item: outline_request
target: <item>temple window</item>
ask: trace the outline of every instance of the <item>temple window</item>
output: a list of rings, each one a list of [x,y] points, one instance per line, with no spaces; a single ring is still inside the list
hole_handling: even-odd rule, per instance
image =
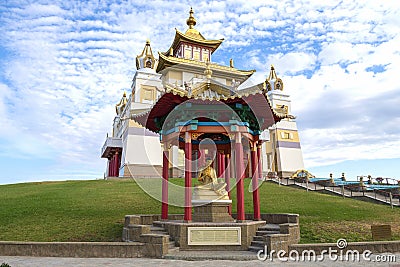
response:
[[[186,59],[192,59],[192,48],[189,46],[185,46],[184,57]]]
[[[152,62],[149,58],[146,62],[146,66],[144,67],[148,68],[152,68]]]
[[[284,139],[293,139],[293,134],[289,132],[281,132],[281,138]]]

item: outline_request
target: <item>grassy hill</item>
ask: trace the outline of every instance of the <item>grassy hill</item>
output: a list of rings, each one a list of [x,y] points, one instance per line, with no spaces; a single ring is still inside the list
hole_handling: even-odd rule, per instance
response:
[[[33,183],[6,185],[0,186],[0,240],[31,241],[120,241],[124,216],[128,214],[160,214],[160,203],[143,192],[139,186],[132,180],[123,180],[113,181],[97,180],[95,181],[77,181]],[[261,213],[300,213],[301,235],[301,243],[318,242],[334,242],[340,238],[345,238],[349,241],[362,241],[371,240],[370,225],[377,223],[388,223],[392,225],[393,239],[400,239],[400,209],[386,206],[312,192],[308,192],[298,189],[285,187],[270,183],[264,183],[260,189]],[[252,213],[252,198],[250,192],[246,192],[245,198],[246,212]],[[176,207],[170,207],[170,213],[182,213],[183,209]],[[183,184],[183,179],[171,179],[175,184]],[[247,187],[250,180],[246,180],[245,189]],[[235,213],[235,196],[233,208]]]

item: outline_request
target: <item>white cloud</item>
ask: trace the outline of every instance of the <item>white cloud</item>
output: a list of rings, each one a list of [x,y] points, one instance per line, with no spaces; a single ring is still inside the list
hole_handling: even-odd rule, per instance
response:
[[[311,1],[238,1],[201,1],[193,6],[197,23],[196,27],[208,38],[226,38],[214,57],[217,61],[226,62],[233,56],[237,68],[257,69],[256,79],[263,80],[269,73],[270,64],[274,64],[285,85],[285,89],[292,95],[293,111],[298,117],[304,155],[307,164],[314,166],[352,158],[400,157],[393,147],[398,146],[396,138],[400,113],[396,103],[400,89],[397,79],[400,68],[400,9],[397,1]],[[176,29],[185,32],[189,5],[178,1],[92,1],[83,3],[74,1],[53,1],[51,5],[32,3],[13,5],[9,1],[1,7],[0,30],[2,34],[0,45],[9,56],[0,59],[0,67],[0,108],[0,124],[10,130],[0,133],[3,151],[19,151],[13,156],[38,154],[44,157],[51,157],[63,162],[63,169],[70,162],[90,162],[102,172],[103,164],[99,157],[99,151],[107,131],[111,129],[113,106],[119,99],[124,89],[128,91],[135,69],[135,56],[141,52],[146,39],[150,38],[154,52],[168,49]],[[379,67],[375,74],[371,69]]]

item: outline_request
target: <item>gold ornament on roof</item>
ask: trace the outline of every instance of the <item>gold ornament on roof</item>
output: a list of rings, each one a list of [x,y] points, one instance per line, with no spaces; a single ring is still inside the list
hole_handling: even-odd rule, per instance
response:
[[[274,79],[275,79],[276,81],[277,77],[274,66],[271,64],[271,68],[270,73],[268,79],[268,81],[270,81]]]
[[[266,81],[267,87],[269,86],[267,85],[273,83],[274,90],[279,90],[283,91],[283,81],[279,78],[277,76],[275,69],[273,65],[271,65],[271,68],[269,76]],[[271,89],[267,89],[268,91]],[[271,85],[270,86],[271,88]]]
[[[193,15],[194,13],[192,7],[191,8],[189,13],[189,17],[186,22],[190,29],[193,29],[196,24],[196,21]]]
[[[115,107],[117,115],[120,115],[124,109],[128,101],[127,102],[126,93],[124,90],[123,96],[119,102],[119,103],[115,105]]]

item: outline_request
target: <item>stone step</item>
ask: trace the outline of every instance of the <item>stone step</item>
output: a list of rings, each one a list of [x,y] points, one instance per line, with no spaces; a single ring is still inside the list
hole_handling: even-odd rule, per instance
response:
[[[262,247],[260,248],[264,247],[264,241],[254,241],[254,240],[251,242],[251,246],[258,247]]]
[[[173,247],[169,247],[168,251],[168,255],[172,255],[178,253],[179,253],[180,249],[179,251],[179,247],[175,247],[175,246]]]
[[[163,223],[160,221],[153,221],[153,225],[154,227],[158,227],[163,228]]]
[[[253,239],[255,241],[264,241],[264,237],[262,236],[254,236]]]
[[[152,231],[149,233],[154,234],[163,235],[167,235],[169,234],[165,231]]]
[[[162,227],[154,226],[152,225],[150,228],[151,231],[164,231],[166,230]]]
[[[257,252],[260,250],[264,250],[264,247],[253,246],[249,246],[249,249],[247,250]]]
[[[256,230],[256,235],[258,236],[262,236],[270,234],[278,234],[281,232],[277,231],[262,231],[258,230],[257,232]]]
[[[263,226],[261,226],[257,229],[259,230],[264,231],[280,231],[280,226],[277,224],[267,224]]]
[[[172,249],[176,248],[175,243],[174,241],[170,241],[169,244],[168,248],[169,246],[169,250]]]

